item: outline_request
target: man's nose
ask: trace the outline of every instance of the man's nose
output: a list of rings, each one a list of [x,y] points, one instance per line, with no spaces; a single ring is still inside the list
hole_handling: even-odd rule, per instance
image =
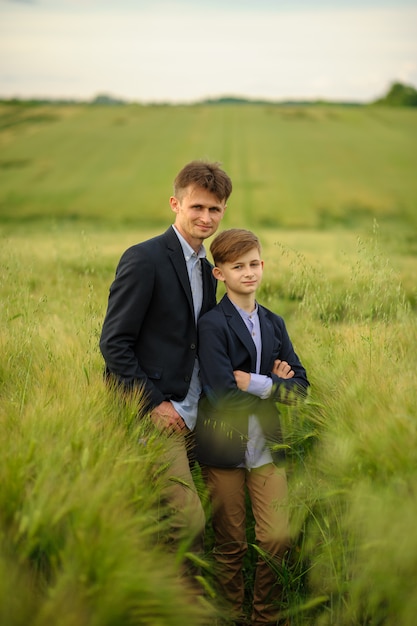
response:
[[[206,222],[212,221],[211,220],[211,215],[209,209],[205,209],[207,210],[203,210],[201,214],[201,218]]]

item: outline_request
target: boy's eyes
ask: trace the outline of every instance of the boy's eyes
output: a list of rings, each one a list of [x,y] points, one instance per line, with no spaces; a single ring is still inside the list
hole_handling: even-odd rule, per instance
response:
[[[249,266],[254,268],[259,267],[260,263],[258,262],[253,262],[249,264]],[[243,268],[243,264],[237,264],[233,266],[232,265],[232,269],[241,269]]]

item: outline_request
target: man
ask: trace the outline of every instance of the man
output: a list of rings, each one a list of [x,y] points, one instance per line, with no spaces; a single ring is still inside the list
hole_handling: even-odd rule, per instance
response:
[[[232,190],[231,180],[218,164],[201,161],[192,161],[181,170],[174,181],[174,195],[170,197],[170,206],[175,215],[174,223],[165,233],[131,247],[121,257],[109,295],[108,307],[102,330],[100,346],[106,365],[107,377],[125,390],[139,389],[143,393],[144,411],[148,413],[158,429],[168,434],[166,456],[163,460],[169,463],[164,494],[174,514],[172,521],[173,535],[176,540],[186,536],[196,539],[196,546],[204,531],[205,519],[201,504],[192,480],[186,448],[187,434],[194,429],[200,392],[199,367],[197,356],[197,322],[199,315],[205,313],[216,304],[215,292],[216,284],[203,245],[204,240],[215,233],[225,212],[227,202]]]

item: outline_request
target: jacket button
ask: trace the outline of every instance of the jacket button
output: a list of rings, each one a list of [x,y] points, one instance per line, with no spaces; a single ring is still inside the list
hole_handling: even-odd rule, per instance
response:
[[[196,344],[194,343],[193,342],[190,346],[190,349],[194,350],[196,348]]]
[[[189,376],[185,376],[184,379],[185,382],[189,382],[190,381],[190,377]]]

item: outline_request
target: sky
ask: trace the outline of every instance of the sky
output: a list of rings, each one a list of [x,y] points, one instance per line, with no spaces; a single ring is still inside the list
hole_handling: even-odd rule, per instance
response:
[[[392,83],[398,81],[417,87],[417,0],[102,0],[0,0],[0,97],[90,100],[100,94],[107,94],[127,101],[185,103],[226,96],[244,97],[277,101],[322,99],[334,101],[369,102],[385,94]]]

